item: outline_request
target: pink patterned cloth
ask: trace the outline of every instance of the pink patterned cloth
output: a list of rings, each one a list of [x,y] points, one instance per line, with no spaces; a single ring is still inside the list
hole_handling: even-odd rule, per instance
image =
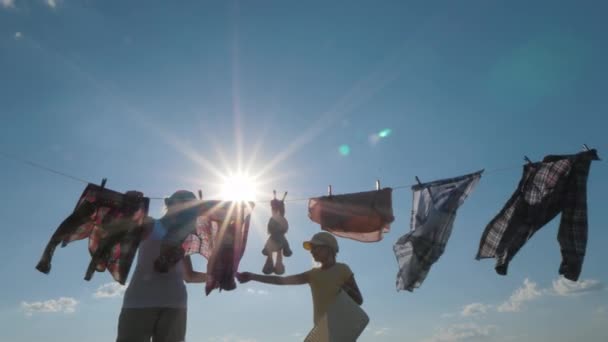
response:
[[[60,242],[64,248],[70,242],[89,238],[88,244],[91,260],[85,275],[85,280],[90,280],[95,271],[102,272],[107,270],[118,283],[125,284],[135,254],[144,231],[144,226],[149,207],[149,199],[143,196],[141,192],[131,191],[124,194],[93,184],[88,184],[80,197],[72,214],[61,223],[50,239],[36,268],[43,273],[49,273],[51,268],[51,262],[55,248]]]
[[[174,247],[162,248],[161,259],[164,255],[170,259],[175,253],[175,249],[183,250],[183,255],[200,254],[208,260],[207,267],[206,294],[217,288],[221,290],[232,290],[236,287],[235,276],[241,259],[245,251],[249,229],[250,216],[254,206],[254,202],[229,202],[208,200],[202,202],[196,206],[199,213],[194,226],[186,225],[178,231],[170,231],[165,238],[165,244]],[[194,231],[186,231],[191,228]]]

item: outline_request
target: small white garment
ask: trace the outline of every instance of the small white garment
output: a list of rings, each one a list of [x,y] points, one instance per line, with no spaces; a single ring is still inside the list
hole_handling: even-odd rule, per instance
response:
[[[443,253],[451,233],[457,210],[472,191],[481,178],[482,170],[474,173],[458,177],[421,184],[412,186],[413,194],[413,204],[411,220],[410,224],[411,228],[410,232],[399,238],[393,248],[399,267],[396,284],[397,291],[404,290],[412,291],[421,286],[429,271],[432,264],[436,262]]]
[[[333,303],[328,309],[325,315],[322,317],[305,338],[304,342],[355,342],[369,322],[369,317],[361,307],[347,294],[341,290]]]

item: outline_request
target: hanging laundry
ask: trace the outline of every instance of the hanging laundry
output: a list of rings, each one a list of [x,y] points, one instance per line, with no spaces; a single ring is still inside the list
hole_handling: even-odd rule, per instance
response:
[[[591,161],[599,159],[595,149],[571,155],[550,155],[545,157],[542,162],[530,163],[523,166],[523,175],[516,190],[498,215],[487,225],[481,239],[476,259],[496,258],[495,271],[501,275],[506,275],[509,263],[519,250],[533,234],[562,212],[561,220],[558,232],[558,241],[561,247],[562,261],[558,272],[569,280],[576,281],[580,275],[586,249],[588,224],[587,219],[586,187]]]
[[[181,229],[169,229],[161,246],[161,254],[154,265],[162,272],[167,270],[185,255],[200,254],[208,259],[207,268],[207,277],[205,290],[207,295],[214,289],[229,290],[236,289],[235,276],[246,246],[249,228],[250,216],[254,206],[254,202],[230,202],[206,200],[202,201],[190,210],[197,211],[192,224],[180,224]]]
[[[411,291],[421,286],[431,267],[442,255],[452,231],[453,224],[456,217],[457,209],[461,206],[480,180],[483,170],[458,177],[440,180],[412,186],[413,196],[413,205],[410,226],[410,232],[399,238],[393,248],[399,267],[396,284],[397,290],[406,290]]]
[[[50,271],[52,258],[57,245],[61,243],[63,247],[73,241],[89,238],[89,250],[91,259],[85,275],[85,280],[90,280],[95,271],[102,272],[107,269],[118,283],[125,284],[134,257],[142,237],[149,207],[149,199],[143,196],[142,192],[130,191],[124,194],[93,184],[88,184],[79,199],[73,213],[60,224],[48,243],[39,262],[36,267],[40,272],[48,274]]]
[[[338,236],[365,242],[376,242],[381,240],[384,234],[390,230],[390,223],[394,221],[392,206],[392,188],[384,188],[384,189],[365,192],[325,196],[308,199],[309,219],[321,225],[322,229],[330,232]]]
[[[287,233],[289,225],[285,217],[285,205],[284,201],[287,194],[287,191],[281,200],[277,200],[275,191],[275,196],[270,203],[272,215],[267,225],[267,231],[269,236],[261,253],[267,257],[267,258],[262,271],[265,274],[269,274],[274,273],[280,275],[286,271],[282,260],[283,256],[288,257],[292,255],[292,251],[290,248],[289,243],[285,235]],[[276,254],[276,261],[273,261],[273,254]]]

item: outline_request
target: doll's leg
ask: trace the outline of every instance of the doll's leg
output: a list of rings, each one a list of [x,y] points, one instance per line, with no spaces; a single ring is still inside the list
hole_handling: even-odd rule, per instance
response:
[[[286,237],[283,234],[282,239],[282,244],[283,248],[282,251],[284,256],[287,257],[291,256],[293,252],[292,251],[290,248],[289,243]]]
[[[282,260],[283,256],[281,252],[281,250],[280,249],[277,253],[276,261],[274,271],[276,274],[281,275],[285,272],[285,268]]]
[[[267,257],[265,264],[264,264],[262,272],[265,274],[270,274],[272,273],[274,268],[273,266],[273,262],[272,253],[270,253]]]

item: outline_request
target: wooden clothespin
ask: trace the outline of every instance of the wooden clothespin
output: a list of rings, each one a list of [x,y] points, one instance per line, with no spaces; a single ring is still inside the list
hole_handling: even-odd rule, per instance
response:
[[[591,149],[585,144],[583,144],[583,147],[584,151],[590,151]],[[594,153],[593,159],[598,160],[598,161],[601,160],[597,154],[598,153]]]
[[[432,191],[431,193],[430,187],[426,187],[427,192],[428,191],[431,198],[431,200],[433,200],[434,202]],[[422,186],[422,182],[420,180],[416,175],[415,178],[419,186]]]
[[[283,196],[281,201],[284,201],[288,193],[287,191],[286,191]]]
[[[380,182],[378,178],[375,183],[376,189],[376,190],[380,190]]]
[[[328,185],[328,196],[332,196],[332,185]]]

